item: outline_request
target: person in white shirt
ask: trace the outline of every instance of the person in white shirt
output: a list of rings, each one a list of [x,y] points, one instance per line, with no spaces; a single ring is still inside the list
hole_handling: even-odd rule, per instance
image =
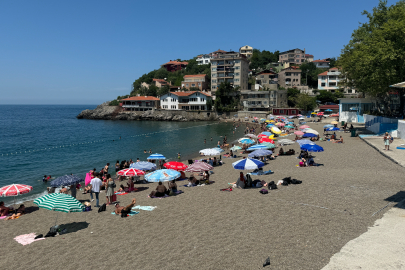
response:
[[[93,197],[93,193],[95,193],[96,199],[96,207],[100,207],[99,204],[99,198],[100,188],[102,185],[102,181],[98,178],[100,173],[94,172],[94,177],[91,181],[90,183],[91,191],[90,193],[91,201],[94,201]]]

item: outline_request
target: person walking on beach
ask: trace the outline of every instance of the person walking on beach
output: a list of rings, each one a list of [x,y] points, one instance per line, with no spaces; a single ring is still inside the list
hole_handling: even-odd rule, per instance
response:
[[[385,149],[383,150],[388,150],[389,152],[389,146],[392,141],[392,137],[390,136],[388,132],[386,132],[383,139],[384,141]]]
[[[99,174],[96,172],[94,172],[94,177],[91,181],[90,184],[91,190],[90,194],[91,200],[91,202],[94,201],[93,197],[93,193],[95,193],[96,201],[96,207],[100,207],[99,204],[99,199],[100,187],[101,187],[103,183],[102,182],[98,177],[99,177]]]

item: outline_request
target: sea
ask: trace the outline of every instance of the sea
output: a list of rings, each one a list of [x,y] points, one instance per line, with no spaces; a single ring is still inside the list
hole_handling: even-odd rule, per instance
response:
[[[94,109],[97,105],[0,105],[0,187],[14,183],[31,185],[33,189],[30,193],[14,197],[0,198],[7,204],[18,203],[36,198],[45,194],[49,184],[42,181],[43,175],[51,175],[53,179],[65,175],[74,174],[84,178],[86,173],[95,167],[98,171],[110,162],[110,172],[115,172],[114,166],[117,160],[146,160],[150,152],[162,154],[169,160],[176,160],[179,152],[183,161],[198,156],[199,150],[216,147],[217,143],[226,135],[230,144],[244,135],[244,124],[235,129],[232,122],[175,122],[153,121],[121,121],[77,119],[76,116],[85,109]]]

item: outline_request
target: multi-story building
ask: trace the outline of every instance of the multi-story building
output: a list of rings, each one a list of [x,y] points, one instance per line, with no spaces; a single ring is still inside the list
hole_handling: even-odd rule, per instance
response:
[[[245,111],[271,111],[273,107],[282,107],[287,106],[287,90],[259,91],[255,91],[245,90],[241,92],[241,104]]]
[[[173,60],[174,61],[170,60],[170,61],[160,66],[163,67],[168,71],[171,72],[174,72],[180,70],[184,68],[188,65],[188,62],[181,62]]]
[[[284,69],[281,70],[278,74],[278,83],[280,87],[289,88],[291,88],[295,86],[301,86],[301,70],[295,66],[291,66],[291,67]]]
[[[250,58],[253,54],[253,47],[247,45],[245,46],[244,46],[239,49],[239,53],[244,55],[248,58]]]
[[[158,88],[162,88],[160,87],[167,85],[171,85],[168,82],[163,79],[155,79],[155,77],[152,81],[152,84],[158,87]]]
[[[198,65],[202,65],[209,64],[212,57],[211,54],[205,54],[197,56],[196,62],[197,60]]]
[[[305,58],[306,62],[312,62],[314,60],[314,56],[309,54],[305,54]]]
[[[324,59],[320,60],[316,60],[312,61],[316,66],[318,68],[329,68],[330,66],[329,67],[330,62]]]
[[[341,81],[340,77],[341,73],[338,68],[334,67],[318,75],[318,90],[326,90],[332,92],[334,92],[339,89],[343,89],[343,93],[346,95],[351,95],[356,94],[356,90],[351,88],[345,87],[341,85],[339,85],[340,80]]]
[[[198,74],[194,75],[185,75],[184,77],[184,81],[181,82],[181,87],[189,90],[192,87],[198,88],[201,90],[209,90],[209,85],[208,78],[206,74]]]
[[[246,56],[237,52],[229,52],[221,54],[215,54],[211,60],[211,89],[214,93],[222,82],[228,82],[235,87],[239,87],[243,90],[248,90],[248,84],[249,62],[246,57]]]
[[[254,76],[255,84],[255,90],[263,89],[276,90],[277,90],[278,78],[278,74],[272,71],[263,71]]]
[[[180,91],[176,92],[171,92],[161,96],[160,98],[161,108],[165,110],[207,110],[207,101],[213,99],[210,95],[206,93],[197,91]]]
[[[279,55],[279,62],[285,63],[283,62],[288,62],[291,64],[299,65],[305,61],[305,49],[303,50],[296,48],[298,49],[288,50],[290,51],[281,52]]]
[[[126,111],[145,111],[150,110],[157,109],[159,105],[160,99],[156,97],[150,96],[133,96],[135,97],[130,97],[122,100],[122,108]]]

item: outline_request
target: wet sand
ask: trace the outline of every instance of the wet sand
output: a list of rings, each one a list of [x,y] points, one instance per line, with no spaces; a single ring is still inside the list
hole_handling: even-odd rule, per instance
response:
[[[395,204],[375,214],[390,202],[397,199],[403,189],[404,168],[387,159],[357,137],[351,138],[349,133],[338,132],[344,137],[345,143],[318,142],[326,151],[315,154],[315,161],[324,164],[318,167],[298,168],[298,156],[281,156],[267,164],[263,169],[275,171],[272,175],[252,177],[270,182],[290,176],[303,181],[300,185],[281,186],[265,195],[260,194],[258,189],[237,189],[231,192],[224,192],[219,190],[228,187],[227,183],[236,181],[240,171],[232,169],[232,162],[240,159],[224,159],[225,165],[216,167],[210,180],[216,181],[213,185],[192,188],[182,187],[188,181],[178,181],[178,187],[185,192],[179,196],[160,199],[151,199],[147,197],[150,191],[156,187],[155,183],[135,185],[150,189],[117,197],[126,206],[135,196],[138,205],[158,207],[152,212],[142,211],[133,217],[123,218],[111,214],[115,206],[108,206],[106,212],[98,213],[96,208],[86,213],[58,213],[58,223],[69,230],[67,234],[23,246],[12,239],[16,236],[31,233],[46,234],[55,221],[57,213],[42,209],[36,210],[33,202],[27,202],[25,206],[33,206],[33,212],[15,220],[5,221],[0,219],[2,264],[14,269],[93,269],[97,268],[108,269],[261,269],[266,258],[270,256],[271,265],[264,269],[320,269],[328,263],[333,254],[337,253],[346,243],[360,235]],[[324,123],[315,124],[309,123],[312,128],[322,132]],[[79,200],[89,200],[89,195],[78,194]],[[283,147],[299,151],[299,144]],[[101,193],[101,202],[105,202],[105,193]]]

